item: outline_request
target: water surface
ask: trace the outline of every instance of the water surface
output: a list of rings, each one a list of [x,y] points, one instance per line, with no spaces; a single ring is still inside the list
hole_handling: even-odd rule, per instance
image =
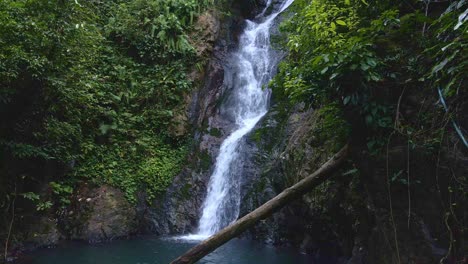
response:
[[[177,257],[196,244],[195,242],[185,241],[170,239],[164,239],[153,237],[146,237],[131,240],[115,241],[107,244],[91,245],[87,245],[75,242],[68,242],[56,248],[38,250],[25,257],[17,263],[24,264],[166,264]],[[297,250],[281,248],[277,248],[248,240],[235,239],[229,242],[204,258],[198,263],[255,264],[283,264],[287,263],[302,264],[310,263],[319,264],[331,264],[335,262],[330,262],[325,259],[319,262],[315,261],[309,256],[297,253]]]

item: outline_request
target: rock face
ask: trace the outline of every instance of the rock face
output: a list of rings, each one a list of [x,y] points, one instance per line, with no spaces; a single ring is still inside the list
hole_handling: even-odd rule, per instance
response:
[[[207,11],[200,15],[194,27],[195,29],[194,33],[191,35],[190,39],[196,50],[198,57],[211,56],[213,48],[218,37],[220,30],[221,25],[219,19],[219,14],[215,13],[212,11]]]
[[[126,199],[124,193],[120,190],[106,185],[99,187],[89,187],[86,185],[79,188],[71,199],[71,204],[66,209],[62,209],[60,216],[57,221],[52,213],[44,213],[39,218],[35,215],[27,216],[31,219],[17,223],[22,231],[21,237],[15,237],[22,242],[13,245],[9,251],[9,256],[12,260],[23,252],[45,247],[54,246],[60,243],[61,240],[80,240],[92,243],[108,241],[118,238],[124,238],[132,235],[136,233],[138,227],[135,208]]]
[[[44,247],[56,245],[62,237],[62,236],[57,227],[56,221],[47,217],[41,217],[37,219],[35,224],[31,226],[29,231],[28,238],[25,242],[25,247],[31,249]]]
[[[424,153],[423,149],[413,149],[408,157],[406,142],[401,143],[397,137],[386,155],[367,156],[361,160],[362,151],[352,154],[353,164],[348,165],[347,170],[336,174],[333,179],[323,184],[299,200],[292,203],[248,232],[247,236],[274,244],[294,246],[309,254],[315,255],[319,259],[325,256],[339,263],[357,264],[372,263],[436,263],[447,254],[448,242],[444,225],[444,210],[433,186],[442,186],[447,189],[445,180],[450,178],[450,170],[443,168],[437,169],[434,157]],[[273,197],[286,188],[312,173],[345,143],[347,137],[341,138],[339,128],[329,127],[328,109],[311,110],[299,105],[287,110],[282,110],[278,105],[274,105],[271,110],[248,138],[250,149],[244,167],[249,168],[243,188],[242,214],[246,214]],[[458,176],[467,174],[466,156],[457,151],[442,149],[441,162],[458,161],[452,168]],[[423,179],[408,187],[404,181],[391,180],[387,182],[388,175],[398,175],[399,171],[404,171],[409,167],[412,179]],[[398,239],[398,251],[395,245],[395,234]],[[389,198],[392,203],[392,210],[389,209]],[[391,197],[387,188],[391,188]],[[411,199],[406,195],[411,192]],[[448,137],[448,142],[454,137]],[[386,170],[387,163],[390,170]]]
[[[252,159],[258,166],[249,166],[258,168],[252,172],[244,187],[244,194],[242,211],[244,214],[254,209],[296,182],[309,175],[321,166],[339,147],[338,138],[331,137],[323,141],[315,134],[321,128],[322,116],[320,112],[315,112],[310,109],[305,109],[303,105],[298,105],[288,113],[274,107],[267,115],[259,126],[250,136],[251,145],[257,146]],[[312,193],[293,203],[259,225],[249,233],[249,236],[275,244],[289,244],[299,247],[305,252],[310,253],[326,246],[330,251],[337,251],[333,237],[326,237],[322,230],[330,226],[322,217],[322,213],[329,210],[338,215],[343,213],[338,210],[335,205],[344,197],[337,195],[339,187],[331,181],[320,186]],[[333,256],[339,256],[338,252],[328,252]],[[320,144],[327,147],[318,147]]]
[[[0,262],[6,259],[6,262],[14,262],[25,251],[31,251],[40,248],[56,246],[63,237],[59,230],[55,219],[44,216],[39,217],[32,215],[27,215],[17,222],[17,228],[21,228],[22,234],[13,234],[15,240],[10,240],[6,258],[4,257],[3,252],[0,254]]]
[[[203,85],[206,75],[209,75],[208,79],[217,79],[212,74],[220,71],[219,66],[210,59],[212,57],[214,48],[220,32],[220,28],[221,28],[219,15],[217,11],[207,11],[199,16],[194,26],[194,30],[189,39],[191,44],[196,50],[197,57],[203,59],[200,63],[210,65],[205,69],[201,69],[196,66],[189,72],[188,77],[194,84],[195,86],[204,87]],[[191,120],[189,120],[189,115],[194,115],[191,114],[194,102],[194,98],[196,100],[198,94],[198,90],[191,95],[187,94],[184,97],[184,104],[181,105],[179,109],[174,109],[174,117],[169,128],[169,132],[175,137],[187,135],[190,131]]]
[[[59,226],[62,232],[68,239],[79,240],[84,240],[93,243],[112,240],[117,238],[128,237],[136,232],[137,226],[136,209],[126,199],[123,192],[110,186],[105,185],[97,188],[91,188],[83,187],[73,198],[72,204],[66,213],[66,216],[59,222]]]
[[[194,80],[199,80],[203,85],[190,96],[185,112],[188,122],[194,129],[194,142],[192,151],[185,167],[180,174],[176,176],[172,184],[163,196],[148,205],[144,192],[140,196],[140,201],[137,209],[141,232],[149,232],[161,235],[189,233],[197,226],[202,203],[206,194],[206,189],[212,170],[212,165],[223,140],[229,133],[232,127],[219,107],[228,92],[224,84],[225,66],[225,57],[235,46],[236,34],[240,25],[239,20],[235,17],[227,18],[222,25],[214,19],[220,19],[212,14],[205,14],[200,17],[198,24],[209,31],[201,34],[202,38],[207,38],[203,46],[199,43],[195,45],[200,54],[207,52],[212,54],[202,75],[192,74]],[[218,37],[213,46],[214,36]]]
[[[128,236],[135,232],[136,224],[136,213],[134,208],[128,202],[121,191],[108,186],[103,186],[95,190],[96,195],[88,203],[92,203],[90,215],[81,232],[81,238],[91,242],[96,242],[105,241]]]

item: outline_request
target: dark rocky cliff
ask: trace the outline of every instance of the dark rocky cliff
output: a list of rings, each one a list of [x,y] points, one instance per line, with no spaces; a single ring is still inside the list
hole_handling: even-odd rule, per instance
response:
[[[450,194],[445,191],[455,175],[467,175],[467,156],[454,131],[443,140],[439,154],[435,157],[426,149],[421,148],[409,149],[406,140],[394,135],[388,145],[388,152],[370,155],[366,147],[354,143],[352,157],[346,169],[299,200],[289,205],[273,216],[259,224],[247,234],[250,237],[279,245],[291,245],[318,257],[328,256],[344,263],[436,263],[446,255],[449,247],[459,246],[463,251],[463,239],[459,231],[447,231],[444,203],[450,199]],[[345,131],[340,131],[340,124],[333,124],[325,130],[325,126],[330,126],[327,116],[331,113],[326,108],[314,110],[306,108],[300,104],[286,110],[277,103],[249,138],[252,151],[251,163],[245,165],[252,170],[245,185],[242,212],[247,213],[281,192],[285,188],[312,173],[346,142]],[[457,237],[457,245],[452,245],[448,236]],[[465,205],[454,205],[455,210],[464,210]],[[420,179],[409,185],[406,178]],[[333,131],[333,134],[323,134],[324,131]],[[403,103],[405,107],[416,107]]]

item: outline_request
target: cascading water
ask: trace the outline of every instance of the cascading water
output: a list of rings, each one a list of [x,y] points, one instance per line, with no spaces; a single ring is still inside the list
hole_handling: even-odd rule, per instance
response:
[[[270,45],[270,30],[276,17],[288,7],[295,0],[286,0],[275,10],[270,15],[265,15],[273,6],[272,0],[269,0],[265,9],[252,21],[246,19],[246,27],[240,39],[238,51],[233,54],[231,58],[233,67],[232,79],[229,85],[233,92],[230,99],[231,104],[229,109],[236,126],[236,130],[226,138],[221,145],[219,154],[216,160],[214,171],[209,181],[207,196],[203,204],[202,215],[199,222],[198,233],[183,237],[189,239],[203,239],[215,233],[238,218],[240,205],[240,176],[236,161],[242,154],[240,144],[243,137],[252,130],[257,123],[266,113],[268,109],[269,91],[262,88],[269,80],[277,62],[274,58]]]

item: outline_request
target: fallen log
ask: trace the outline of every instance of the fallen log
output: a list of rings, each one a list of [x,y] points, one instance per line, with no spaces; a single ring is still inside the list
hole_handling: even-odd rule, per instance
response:
[[[345,162],[348,155],[348,144],[343,148],[311,175],[303,179],[291,187],[286,189],[278,195],[253,211],[200,243],[181,256],[171,262],[171,264],[189,264],[194,263],[230,240],[243,232],[247,229],[254,226],[257,222],[266,218],[283,207],[288,203],[300,197],[331,177],[341,166]]]

